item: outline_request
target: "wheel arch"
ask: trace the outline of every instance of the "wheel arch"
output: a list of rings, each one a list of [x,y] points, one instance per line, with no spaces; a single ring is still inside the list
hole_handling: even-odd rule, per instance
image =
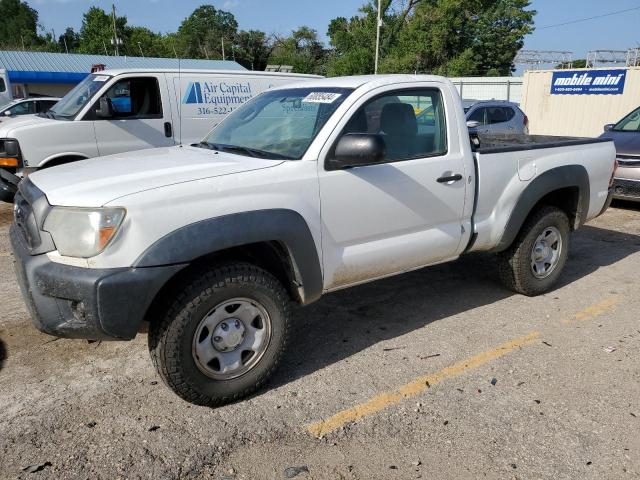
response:
[[[41,169],[48,168],[65,164],[77,161],[84,160],[90,158],[82,154],[70,153],[66,153],[51,157],[46,159],[39,167]]]
[[[492,251],[499,252],[508,248],[513,242],[528,218],[536,209],[543,205],[554,206],[564,211],[569,218],[570,224],[572,230],[579,228],[584,222],[589,209],[590,199],[590,188],[588,172],[584,166],[578,165],[567,165],[548,170],[534,179],[520,195],[506,225],[505,229],[497,245]]]
[[[302,304],[308,304],[321,297],[323,285],[320,260],[314,239],[304,218],[296,211],[285,209],[268,209],[227,215],[197,222],[183,227],[161,238],[148,248],[134,263],[134,267],[149,267],[163,265],[187,264],[186,268],[179,272],[166,284],[170,286],[195,270],[226,262],[237,261],[247,261],[269,272],[281,281],[293,299]],[[162,296],[163,289],[157,294]]]

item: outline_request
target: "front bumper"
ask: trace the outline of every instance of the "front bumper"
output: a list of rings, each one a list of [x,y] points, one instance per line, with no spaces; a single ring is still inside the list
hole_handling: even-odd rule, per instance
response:
[[[171,277],[185,266],[181,265],[141,268],[92,269],[63,265],[51,261],[46,254],[31,255],[21,233],[12,224],[10,234],[16,273],[22,294],[35,326],[41,331],[57,337],[90,339],[95,340],[129,340],[135,337],[155,296]]]

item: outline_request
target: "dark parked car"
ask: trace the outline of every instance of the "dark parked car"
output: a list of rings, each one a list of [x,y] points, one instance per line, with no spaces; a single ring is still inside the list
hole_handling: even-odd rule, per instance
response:
[[[636,201],[640,202],[640,107],[634,110],[617,123],[605,125],[601,138],[609,138],[613,140],[616,147],[618,164],[614,180],[614,198]]]

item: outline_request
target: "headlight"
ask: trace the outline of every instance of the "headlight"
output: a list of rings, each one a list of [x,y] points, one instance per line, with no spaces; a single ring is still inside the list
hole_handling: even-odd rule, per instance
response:
[[[0,153],[0,166],[11,167],[18,167],[19,165],[20,151],[18,141],[14,139],[6,139],[3,143],[3,147],[4,153]]]
[[[64,256],[88,258],[96,255],[103,251],[119,229],[125,216],[126,212],[124,208],[98,208],[54,207],[47,216],[43,228],[51,234],[56,247],[59,253]]]

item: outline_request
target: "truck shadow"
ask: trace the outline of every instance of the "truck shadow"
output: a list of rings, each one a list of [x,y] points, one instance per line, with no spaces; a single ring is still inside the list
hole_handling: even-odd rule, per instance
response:
[[[502,300],[515,294],[505,289],[499,281],[494,256],[489,254],[471,254],[451,263],[439,265],[330,294],[309,307],[299,309],[294,312],[289,348],[275,377],[268,388],[275,388],[349,357],[378,343],[396,338],[441,319]],[[557,288],[570,284],[604,267],[618,262],[640,250],[640,236],[594,227],[586,226],[573,235],[569,260]]]

